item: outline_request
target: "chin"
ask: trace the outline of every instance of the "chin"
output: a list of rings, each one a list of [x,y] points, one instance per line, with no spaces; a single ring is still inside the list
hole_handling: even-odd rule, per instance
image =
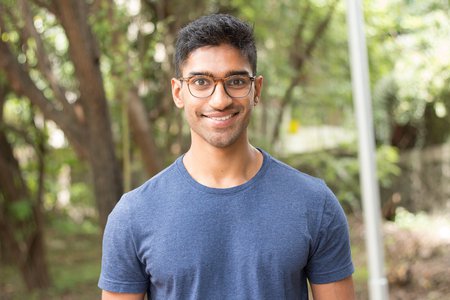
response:
[[[205,139],[208,143],[209,144],[214,147],[223,149],[235,145],[238,141],[240,137],[240,135],[236,136],[233,136],[225,138],[218,137],[216,138],[212,137]]]
[[[212,140],[214,141],[209,140],[208,143],[209,144],[214,147],[223,149],[228,147],[234,144],[234,141],[222,141]]]

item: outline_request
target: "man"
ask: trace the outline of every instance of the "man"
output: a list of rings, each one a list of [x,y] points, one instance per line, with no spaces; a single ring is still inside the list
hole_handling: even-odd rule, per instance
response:
[[[247,128],[253,108],[260,102],[263,78],[256,74],[256,51],[252,29],[249,25],[229,15],[217,14],[203,17],[191,23],[181,30],[177,40],[175,57],[176,77],[171,81],[173,98],[176,106],[183,110],[191,131],[191,146],[188,152],[163,171],[136,189],[124,195],[109,217],[104,236],[102,268],[99,285],[103,292],[103,299],[144,299],[146,292],[149,299],[308,299],[307,279],[310,283],[314,299],[354,299],[352,276],[353,268],[350,252],[347,222],[338,201],[322,181],[304,174],[278,161],[262,150],[254,147],[248,141]]]

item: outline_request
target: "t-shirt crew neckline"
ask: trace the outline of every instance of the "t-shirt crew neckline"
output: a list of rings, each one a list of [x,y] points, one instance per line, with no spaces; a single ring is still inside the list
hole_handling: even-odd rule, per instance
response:
[[[215,188],[206,186],[196,181],[189,173],[184,165],[183,160],[184,154],[179,157],[175,162],[175,164],[183,179],[187,181],[192,187],[198,190],[206,193],[227,195],[236,193],[241,191],[247,189],[252,186],[263,177],[269,165],[270,156],[264,151],[258,148],[257,149],[261,152],[263,156],[263,161],[262,165],[256,174],[251,179],[244,183],[240,185],[228,188]]]

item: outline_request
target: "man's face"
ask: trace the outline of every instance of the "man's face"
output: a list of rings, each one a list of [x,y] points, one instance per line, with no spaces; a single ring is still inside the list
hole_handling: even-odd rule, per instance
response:
[[[186,81],[172,79],[172,92],[174,101],[177,107],[183,108],[188,123],[191,129],[192,144],[205,142],[215,147],[224,148],[231,146],[239,142],[247,143],[247,127],[249,123],[252,109],[259,100],[263,80],[261,76],[255,79],[247,96],[240,98],[232,98],[224,91],[223,82],[218,82],[213,94],[206,98],[197,98],[191,95]],[[236,74],[246,74],[253,76],[249,62],[237,49],[229,45],[223,44],[219,46],[207,46],[199,48],[191,52],[181,69],[183,78],[200,74],[210,75],[216,78],[221,78]]]

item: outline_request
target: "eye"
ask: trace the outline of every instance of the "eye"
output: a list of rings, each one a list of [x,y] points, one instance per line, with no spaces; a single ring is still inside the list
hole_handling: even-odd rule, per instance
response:
[[[190,79],[190,84],[200,87],[206,87],[211,85],[212,83],[213,85],[213,81],[211,78],[203,76],[195,76]]]
[[[234,88],[241,88],[247,86],[249,82],[249,80],[247,77],[241,76],[233,76],[226,80],[226,83],[227,87]]]

